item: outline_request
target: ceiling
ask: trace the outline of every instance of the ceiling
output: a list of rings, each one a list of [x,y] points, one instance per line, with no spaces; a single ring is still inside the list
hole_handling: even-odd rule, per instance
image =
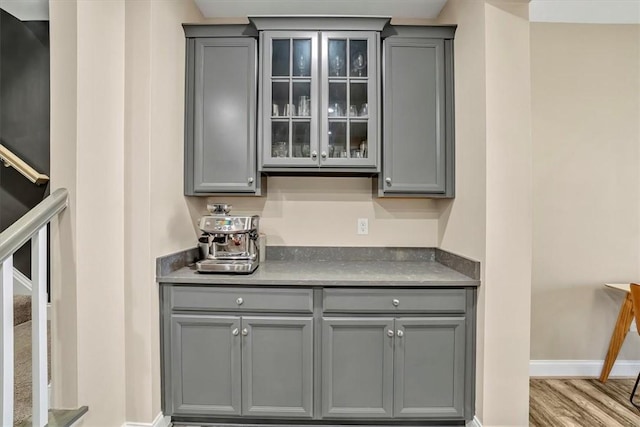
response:
[[[45,21],[49,20],[49,0],[0,0],[0,8],[4,10],[22,21]]]
[[[390,16],[396,18],[436,18],[445,4],[447,0],[194,0],[206,18],[242,17],[260,15],[363,15]],[[530,21],[535,22],[600,23],[625,24],[640,24],[640,0],[530,0]],[[0,0],[0,7],[22,21],[49,20],[49,0]]]

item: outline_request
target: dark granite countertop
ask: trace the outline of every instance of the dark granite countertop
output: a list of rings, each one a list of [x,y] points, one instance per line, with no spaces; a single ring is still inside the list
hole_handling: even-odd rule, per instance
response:
[[[247,275],[221,274],[203,274],[196,272],[194,263],[197,259],[197,249],[191,249],[159,258],[157,264],[157,281],[162,284],[231,285],[304,286],[342,286],[365,287],[382,286],[423,287],[428,286],[441,287],[456,286],[475,287],[480,285],[480,266],[478,262],[435,248],[344,248],[268,247],[266,260],[262,262],[254,273]]]

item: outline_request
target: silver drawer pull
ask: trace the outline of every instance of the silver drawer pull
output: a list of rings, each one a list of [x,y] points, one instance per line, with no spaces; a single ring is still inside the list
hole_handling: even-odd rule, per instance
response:
[[[234,336],[236,336],[240,333],[239,332],[238,328],[234,328],[232,332],[233,337]]]
[[[397,336],[401,338],[404,336],[404,332],[402,330],[398,330],[397,332]]]
[[[248,179],[248,183],[251,184],[254,182],[254,178],[253,177],[249,177]]]
[[[387,331],[387,335],[390,337],[393,337],[394,335],[394,331],[390,329],[390,330]]]
[[[240,297],[236,299],[237,306],[238,305],[242,305],[244,301],[243,298]]]
[[[393,299],[392,302],[393,305],[397,307],[398,306],[399,306],[400,301],[397,299]]]
[[[248,330],[249,329],[246,328],[242,329],[242,334],[243,336],[247,336],[248,334]]]

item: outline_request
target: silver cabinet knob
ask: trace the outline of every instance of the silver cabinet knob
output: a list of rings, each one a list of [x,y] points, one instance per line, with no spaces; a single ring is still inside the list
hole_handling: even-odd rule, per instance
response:
[[[387,335],[390,337],[393,337],[394,335],[394,331],[390,329],[390,330],[387,331]]]
[[[317,157],[317,151],[313,151],[311,154],[312,159],[316,159]]]
[[[239,334],[239,330],[238,328],[234,328],[232,332],[233,337],[234,336],[237,336]]]
[[[394,299],[393,298],[392,303],[395,307],[399,306],[400,302],[398,299]]]
[[[242,330],[242,334],[243,336],[247,336],[248,334],[248,330],[247,328],[243,328]]]
[[[236,299],[237,306],[238,305],[242,305],[244,301],[243,298],[240,297]]]
[[[253,177],[249,177],[248,179],[248,183],[251,184],[254,182],[254,178]]]
[[[391,182],[391,178],[390,177],[386,177],[385,181],[388,186],[390,186],[392,181]]]
[[[404,332],[402,330],[398,330],[397,332],[397,336],[401,338],[402,337],[404,336]]]
[[[327,153],[323,151],[322,153],[321,151],[321,157],[324,159],[328,158],[327,157]]]

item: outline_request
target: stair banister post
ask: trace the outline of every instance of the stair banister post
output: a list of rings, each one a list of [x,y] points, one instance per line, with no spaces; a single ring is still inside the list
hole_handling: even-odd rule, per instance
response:
[[[48,385],[47,362],[47,294],[46,290],[47,280],[47,226],[45,223],[32,238],[31,242],[32,256],[31,260],[32,266],[32,369],[33,375],[32,382],[33,402],[32,425],[36,427],[44,427],[48,422]]]
[[[0,331],[0,374],[1,378],[0,391],[0,422],[2,426],[13,426],[14,400],[14,342],[13,297],[13,255],[9,255],[6,259],[2,260],[0,266],[0,296],[2,324]]]

